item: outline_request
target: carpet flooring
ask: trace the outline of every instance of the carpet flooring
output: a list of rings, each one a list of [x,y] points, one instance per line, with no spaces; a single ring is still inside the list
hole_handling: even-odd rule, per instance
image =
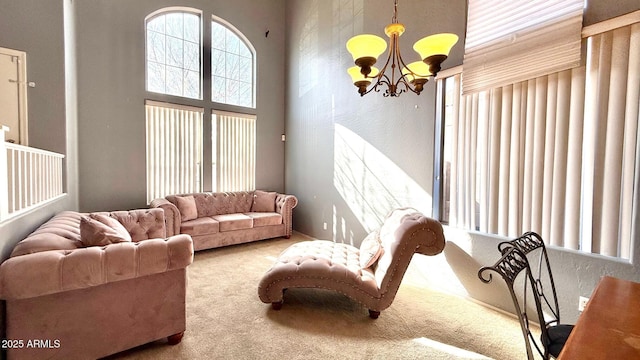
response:
[[[187,329],[181,344],[171,346],[161,340],[108,357],[110,359],[381,359],[525,359],[523,337],[516,319],[460,297],[425,287],[418,278],[412,279],[414,261],[410,266],[394,301],[376,320],[370,319],[366,308],[344,296],[330,291],[314,289],[291,289],[287,291],[282,309],[276,312],[258,299],[257,285],[262,275],[269,269],[280,252],[294,242],[308,240],[295,232],[291,239],[275,239],[197,252],[193,263],[188,269],[187,312]]]

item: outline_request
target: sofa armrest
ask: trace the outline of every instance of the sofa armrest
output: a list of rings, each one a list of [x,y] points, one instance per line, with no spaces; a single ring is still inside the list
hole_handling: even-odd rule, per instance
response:
[[[160,208],[164,210],[164,214],[166,227],[166,232],[167,236],[171,236],[175,235],[180,234],[181,220],[181,216],[180,212],[176,206],[165,198],[159,198],[153,200],[150,204],[150,208]]]
[[[71,250],[54,250],[13,257],[0,264],[0,298],[7,300],[29,298],[78,289],[87,288],[104,284],[185,268],[193,262],[193,249],[192,238],[184,233],[164,239],[152,239],[135,242],[125,242],[99,247],[90,247]]]
[[[293,208],[295,208],[298,202],[297,198],[293,195],[281,194],[278,193],[276,196],[276,211],[282,216],[285,227],[286,233],[286,237],[291,236],[292,230],[292,218]]]

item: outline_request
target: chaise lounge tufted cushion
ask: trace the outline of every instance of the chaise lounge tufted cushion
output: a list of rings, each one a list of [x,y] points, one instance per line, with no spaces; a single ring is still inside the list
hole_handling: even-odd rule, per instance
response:
[[[442,226],[436,221],[425,216],[413,209],[396,209],[386,218],[379,231],[383,252],[374,264],[367,266],[371,260],[371,251],[363,255],[359,249],[351,245],[324,240],[303,241],[292,245],[282,252],[274,264],[263,276],[258,286],[258,294],[261,302],[270,303],[275,310],[279,309],[284,299],[284,290],[291,288],[320,288],[332,290],[342,293],[361,303],[367,307],[372,318],[377,318],[379,312],[390,306],[396,294],[413,254],[436,255],[444,250],[445,242]],[[361,262],[362,255],[366,257],[366,261]]]

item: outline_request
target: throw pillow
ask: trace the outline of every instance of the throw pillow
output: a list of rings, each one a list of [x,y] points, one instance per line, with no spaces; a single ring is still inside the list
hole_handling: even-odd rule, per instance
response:
[[[86,246],[102,246],[122,242],[128,242],[132,241],[130,234],[122,224],[115,219],[105,215],[99,214],[91,214],[88,216],[84,216],[81,218],[80,231],[81,242]]]
[[[254,194],[254,201],[252,205],[251,212],[275,212],[275,203],[277,192],[268,192],[256,190]]]
[[[360,265],[362,269],[368,268],[374,265],[378,259],[384,252],[378,231],[374,231],[369,234],[362,242],[360,248]]]
[[[197,209],[194,196],[180,196],[176,197],[177,207],[180,212],[182,221],[195,220],[198,216]]]

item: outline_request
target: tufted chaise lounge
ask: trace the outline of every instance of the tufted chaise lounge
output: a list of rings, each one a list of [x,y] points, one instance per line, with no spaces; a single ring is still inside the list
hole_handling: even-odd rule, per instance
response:
[[[89,214],[67,211],[59,213],[17,244],[10,257],[0,265],[0,298],[6,300],[6,339],[23,340],[22,348],[7,349],[8,359],[94,359],[167,337],[170,343],[179,343],[186,326],[186,267],[193,261],[193,245],[189,234],[166,237],[164,214],[160,208],[98,213],[117,220],[130,235],[132,241],[85,247],[80,234],[81,219]],[[42,340],[38,346],[28,346],[28,340]]]
[[[436,255],[444,250],[445,242],[442,226],[436,221],[425,216],[413,209],[396,209],[387,216],[381,228],[368,236],[374,238],[378,237],[383,251],[377,251],[378,258],[368,258],[364,267],[362,259],[367,252],[363,247],[359,248],[346,244],[323,240],[306,241],[294,244],[282,252],[273,266],[265,273],[258,286],[258,296],[263,303],[271,303],[275,310],[280,310],[284,297],[284,291],[289,288],[320,288],[332,290],[342,293],[367,307],[371,318],[377,318],[381,311],[389,307],[394,299],[406,270],[414,253],[420,253],[426,255]]]

